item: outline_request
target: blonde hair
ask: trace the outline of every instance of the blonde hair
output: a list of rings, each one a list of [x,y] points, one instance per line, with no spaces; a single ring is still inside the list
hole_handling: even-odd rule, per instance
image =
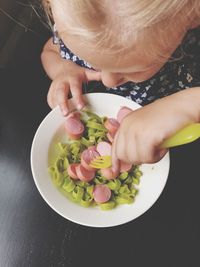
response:
[[[182,31],[187,31],[186,27],[192,19],[199,18],[200,10],[200,0],[122,0],[65,0],[49,0],[53,13],[63,19],[63,29],[60,30],[69,34],[67,35],[77,36],[84,42],[91,42],[96,44],[95,49],[103,49],[108,51],[129,49],[138,40],[148,40],[148,48],[154,53],[155,47],[151,46],[154,42],[155,39],[159,40],[160,47],[165,46],[169,39],[176,35],[176,30],[178,27]],[[170,36],[165,35],[166,30],[172,28]]]

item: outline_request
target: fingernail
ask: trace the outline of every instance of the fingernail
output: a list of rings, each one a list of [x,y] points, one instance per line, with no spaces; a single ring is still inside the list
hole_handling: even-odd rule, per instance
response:
[[[62,111],[63,116],[67,116],[69,112],[68,113],[68,109],[65,109],[61,108],[61,113]]]

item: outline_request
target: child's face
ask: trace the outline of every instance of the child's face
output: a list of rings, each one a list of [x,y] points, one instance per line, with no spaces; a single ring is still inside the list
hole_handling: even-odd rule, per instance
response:
[[[135,43],[134,48],[126,52],[112,53],[96,52],[93,44],[88,44],[82,43],[78,37],[72,36],[68,36],[65,34],[60,34],[63,41],[70,50],[81,58],[90,63],[93,68],[101,72],[101,78],[104,85],[108,87],[113,87],[118,86],[125,83],[129,81],[137,82],[141,82],[146,80],[150,78],[159,71],[164,64],[174,51],[181,42],[186,32],[184,32],[177,28],[177,34],[168,42],[168,46],[165,47],[165,45],[159,48],[159,53],[166,56],[163,58],[158,58],[158,56],[150,56],[151,53],[148,53],[148,43]],[[57,20],[56,23],[58,31],[59,33],[59,26],[61,21]],[[159,47],[159,44],[155,42],[155,47]],[[145,57],[143,50],[145,49]],[[165,34],[169,34],[166,31]]]

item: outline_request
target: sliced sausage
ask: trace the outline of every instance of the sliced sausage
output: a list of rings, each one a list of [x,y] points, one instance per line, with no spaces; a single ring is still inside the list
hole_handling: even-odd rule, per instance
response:
[[[94,145],[87,148],[90,150],[96,151],[96,146]]]
[[[84,131],[84,126],[82,122],[77,118],[74,116],[68,116],[66,120],[64,125],[66,132],[71,139],[79,139],[82,135]]]
[[[80,164],[76,163],[73,163],[69,165],[67,169],[67,171],[70,177],[73,179],[77,180],[78,178],[76,171],[76,167]]]
[[[106,135],[109,141],[112,143],[114,139],[115,133],[108,132]]]
[[[120,125],[120,124],[116,119],[112,118],[108,118],[105,122],[104,125],[105,127],[110,133],[115,134],[118,129]]]
[[[97,185],[94,187],[93,194],[95,202],[99,203],[103,203],[108,201],[110,199],[111,195],[111,190],[105,185]]]
[[[120,124],[124,117],[125,117],[130,113],[133,111],[133,110],[127,107],[123,106],[124,107],[121,107],[117,114],[117,120]]]
[[[111,156],[111,144],[107,142],[103,141],[101,143],[100,141],[97,145],[96,149],[98,153],[102,156]]]
[[[101,175],[107,179],[108,179],[108,180],[117,178],[118,174],[119,176],[119,171],[113,171],[112,167],[107,168],[101,169],[100,168]]]
[[[89,148],[83,151],[81,155],[81,162],[82,166],[88,170],[93,170],[95,169],[89,166],[89,165],[93,159],[101,155],[96,151],[95,147],[90,147],[92,148]]]
[[[84,168],[81,164],[78,164],[77,168],[76,166],[76,172],[78,177],[81,181],[88,182],[92,180],[95,176],[95,170],[88,170]]]

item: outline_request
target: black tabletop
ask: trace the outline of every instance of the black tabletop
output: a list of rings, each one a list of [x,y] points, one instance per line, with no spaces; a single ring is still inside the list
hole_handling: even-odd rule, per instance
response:
[[[199,161],[200,141],[170,150],[171,163],[169,177],[166,187],[158,200],[150,210],[135,220],[120,226],[109,228],[95,228],[78,225],[60,216],[47,205],[37,190],[33,180],[30,165],[30,151],[33,137],[41,121],[50,110],[46,102],[46,96],[48,88],[50,82],[43,71],[40,62],[39,58],[20,61],[12,68],[6,68],[0,72],[0,267],[42,266],[47,267],[67,266],[71,267],[88,266],[137,266],[174,267],[185,266],[189,267],[200,266],[199,252],[200,226],[200,165]]]

